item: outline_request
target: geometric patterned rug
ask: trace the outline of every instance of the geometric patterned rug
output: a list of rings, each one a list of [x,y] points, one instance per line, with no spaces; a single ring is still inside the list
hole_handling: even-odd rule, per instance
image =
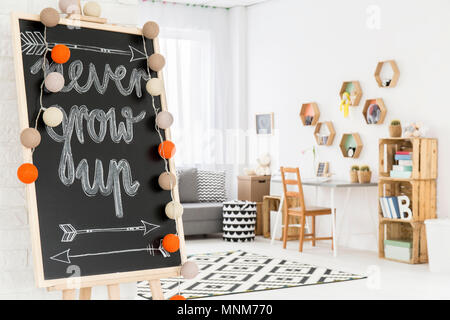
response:
[[[215,253],[191,255],[188,260],[195,261],[199,267],[199,274],[195,279],[187,280],[181,278],[161,279],[162,288],[166,299],[180,293],[188,299],[203,298],[207,297],[286,288],[363,279],[367,277],[349,273],[283,259],[277,259],[243,251],[230,251]],[[151,293],[147,281],[138,282],[137,290],[138,300],[146,300],[151,299]],[[181,282],[181,293],[178,287]]]

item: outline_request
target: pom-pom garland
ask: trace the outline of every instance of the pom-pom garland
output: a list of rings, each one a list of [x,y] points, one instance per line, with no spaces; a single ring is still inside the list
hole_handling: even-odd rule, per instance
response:
[[[55,63],[62,64],[66,63],[70,58],[71,55],[70,50],[67,46],[60,44],[58,44],[53,47],[51,55],[52,58]]]
[[[164,89],[164,85],[162,80],[158,78],[153,78],[149,80],[146,85],[146,89],[149,94],[153,96],[158,96],[162,94]]]
[[[186,279],[192,279],[196,277],[198,275],[199,271],[198,265],[194,262],[192,261],[186,261],[188,262],[184,263],[181,269],[181,276]]]
[[[166,140],[161,143],[158,148],[158,151],[160,155],[163,159],[170,159],[175,155],[176,149],[175,144],[172,142],[168,140]]]
[[[80,9],[78,4],[78,0],[59,0],[59,7],[62,13],[71,14],[78,14],[80,13]]]
[[[58,11],[52,8],[46,8],[41,11],[40,16],[40,21],[47,27],[54,27],[58,25],[60,20],[60,17]]]
[[[168,234],[163,238],[162,245],[163,247],[167,252],[172,253],[177,252],[179,249],[179,239],[177,235],[173,234]]]
[[[63,114],[61,110],[56,107],[50,107],[44,111],[43,118],[44,123],[48,126],[51,127],[55,127],[61,124],[61,123],[63,119]]]
[[[37,130],[33,128],[27,128],[22,131],[20,136],[20,140],[23,146],[30,149],[35,148],[40,144],[41,140],[41,136],[38,130]]]
[[[172,190],[175,186],[177,181],[176,177],[173,173],[169,172],[164,172],[159,176],[158,181],[158,183],[161,188],[162,189],[168,191]]]
[[[169,300],[175,300],[173,301],[180,300],[187,300],[184,296],[180,295],[176,295],[172,296]]]
[[[83,10],[84,15],[89,16],[96,17],[100,17],[101,13],[101,9],[100,5],[96,2],[94,1],[90,1],[85,4]]]
[[[46,77],[44,81],[46,89],[51,92],[55,93],[59,92],[63,89],[65,81],[63,75],[57,72],[50,72]]]
[[[150,22],[145,23],[142,30],[143,34],[145,37],[146,38],[152,40],[159,36],[159,27],[157,23],[152,21],[148,21]]]
[[[174,120],[172,115],[170,112],[166,111],[160,111],[156,117],[156,124],[159,128],[164,129],[168,129],[172,125]]]
[[[184,211],[183,207],[179,202],[175,201],[172,201],[168,203],[165,208],[165,212],[167,217],[173,220],[175,220],[183,215],[183,211]]]
[[[33,164],[29,163],[24,163],[18,168],[17,175],[20,181],[26,184],[30,184],[36,181],[38,177],[38,169]]]
[[[157,72],[161,71],[164,67],[166,62],[165,63],[165,58],[161,54],[155,53],[149,57],[147,61],[148,65],[152,70]]]

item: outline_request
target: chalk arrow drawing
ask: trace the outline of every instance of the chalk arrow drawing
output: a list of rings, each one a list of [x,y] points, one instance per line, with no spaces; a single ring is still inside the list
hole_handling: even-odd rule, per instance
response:
[[[160,226],[149,223],[141,219],[142,226],[127,227],[111,228],[89,229],[81,230],[77,230],[70,224],[60,224],[59,226],[64,233],[63,234],[61,242],[72,242],[77,235],[84,234],[97,233],[120,232],[131,232],[142,231],[144,236],[145,236],[152,231],[160,227]]]
[[[134,252],[147,252],[151,255],[154,256],[157,251],[162,254],[164,258],[170,257],[170,255],[162,246],[162,240],[158,248],[155,248],[150,245],[145,248],[131,249],[111,251],[94,253],[75,254],[77,255],[70,254],[70,248],[64,251],[49,258],[55,261],[70,264],[73,258],[78,258],[97,256],[100,256],[118,254],[122,254]]]
[[[76,44],[62,43],[48,43],[49,48],[50,52],[56,44],[63,44],[73,50],[89,51],[98,53],[119,55],[128,56],[130,57],[130,62],[147,59],[145,53],[129,45],[127,50],[110,49],[94,46],[80,45]],[[38,55],[40,56],[44,54],[46,48],[45,45],[45,40],[41,32],[37,31],[32,32],[30,31],[24,31],[26,32],[21,32],[22,52],[28,55]]]

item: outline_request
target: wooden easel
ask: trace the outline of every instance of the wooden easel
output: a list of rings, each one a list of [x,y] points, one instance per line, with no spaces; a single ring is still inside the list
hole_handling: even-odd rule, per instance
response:
[[[180,276],[180,266],[149,270],[142,270],[125,272],[81,277],[79,283],[70,284],[68,278],[48,280],[44,279],[41,249],[35,185],[31,183],[27,190],[27,201],[29,205],[30,223],[36,282],[38,287],[45,288],[49,291],[61,291],[63,300],[91,300],[92,288],[98,286],[107,286],[109,300],[120,300],[120,283],[128,283],[148,280],[153,300],[164,300],[160,279]],[[68,15],[66,19],[61,19],[61,24],[75,26],[78,19],[83,27],[89,27],[95,29],[116,32],[122,32],[137,35],[142,35],[142,29],[111,25],[107,25],[107,20],[103,18],[90,17],[78,14],[79,15]],[[12,30],[15,55],[15,61],[16,79],[24,79],[23,64],[20,53],[21,43],[20,36],[19,19],[34,21],[39,21],[38,15],[12,13]],[[25,81],[19,80],[17,84],[21,129],[29,126],[27,119],[25,87]],[[184,234],[181,216],[177,221],[177,227],[180,238],[180,246],[181,264],[187,260],[184,250]],[[32,154],[29,149],[24,149],[24,159],[28,162],[32,162]],[[161,102],[162,110],[167,110],[167,101],[165,91],[161,96]],[[159,52],[159,46],[158,39],[153,39],[154,52]],[[169,162],[170,171],[175,173],[175,167],[172,158]],[[174,188],[174,198],[179,201],[178,189]],[[171,140],[170,129],[166,129],[166,139]],[[158,77],[164,81],[162,71],[158,71]],[[73,281],[77,278],[69,278]],[[79,1],[80,11],[81,6]]]
[[[152,300],[164,300],[164,297],[162,289],[160,280],[149,280],[149,284],[152,294]],[[108,298],[110,300],[120,300],[120,284],[107,284]],[[77,289],[74,288],[68,289],[62,289],[62,300],[77,300]],[[78,300],[91,300],[92,291],[92,287],[83,287],[79,289],[79,293]],[[49,290],[53,290],[50,287]]]

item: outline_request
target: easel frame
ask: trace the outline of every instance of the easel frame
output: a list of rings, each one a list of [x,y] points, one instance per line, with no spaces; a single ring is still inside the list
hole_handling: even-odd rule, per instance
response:
[[[33,183],[26,186],[26,196],[28,209],[33,257],[35,282],[37,286],[52,291],[59,290],[63,291],[63,299],[76,299],[76,289],[80,289],[80,299],[84,300],[91,299],[91,287],[106,285],[110,299],[119,299],[119,283],[125,283],[143,281],[149,281],[154,301],[164,299],[159,279],[180,276],[181,266],[155,269],[80,277],[74,277],[48,280],[44,279],[41,245],[35,184]],[[19,20],[41,21],[39,15],[13,12],[11,16],[11,24],[17,94],[20,130],[24,129],[29,127],[28,113],[22,55]],[[61,18],[59,25],[63,25],[137,35],[142,36],[142,29],[71,19]],[[186,261],[185,244],[182,217],[176,220],[178,234],[180,239],[180,255],[182,264]],[[31,150],[22,146],[23,158],[24,162],[33,163]],[[165,88],[160,97],[162,110],[167,111],[167,102]],[[160,50],[158,38],[153,40],[154,52],[159,54]],[[179,193],[176,186],[173,191],[174,200],[179,201]],[[170,159],[169,164],[170,172],[175,173],[174,161]],[[165,133],[166,139],[171,140],[171,130],[166,128]],[[164,81],[162,71],[158,71],[158,78]]]

